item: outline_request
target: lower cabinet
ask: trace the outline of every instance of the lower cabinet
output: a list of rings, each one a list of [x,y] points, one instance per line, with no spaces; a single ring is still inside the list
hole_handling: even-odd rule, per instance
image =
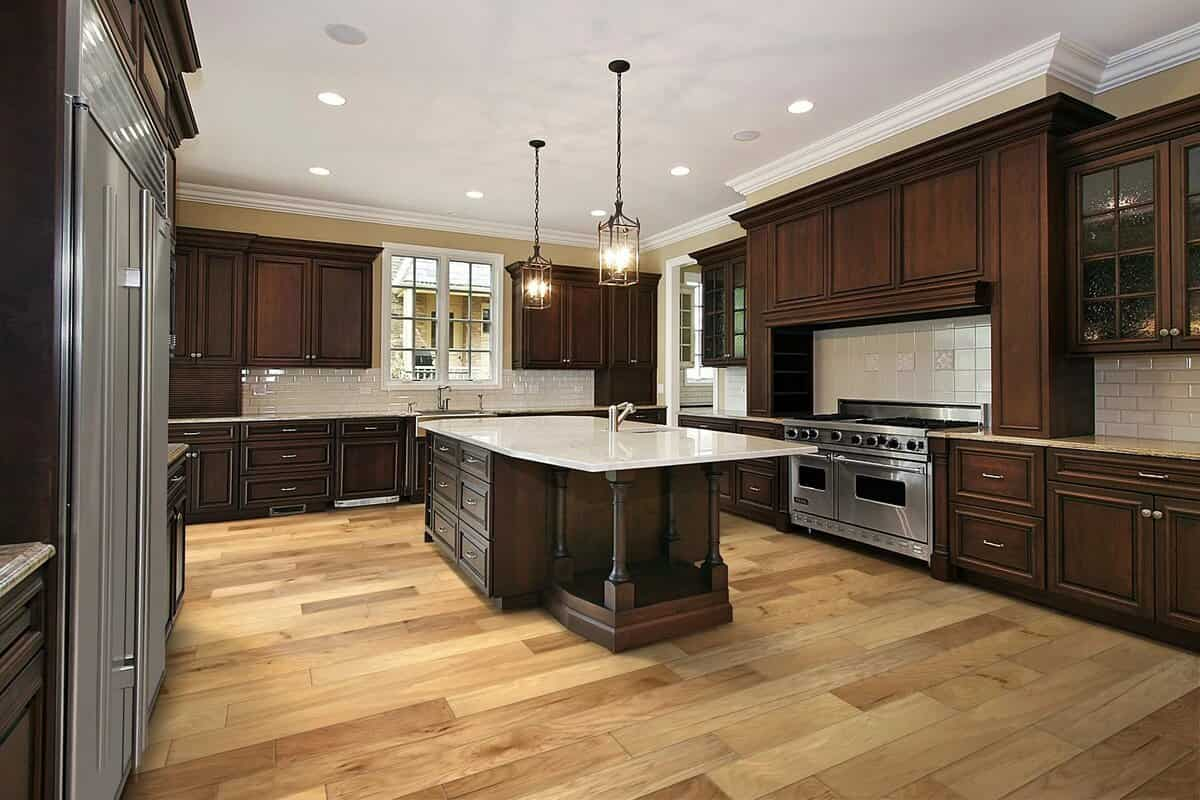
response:
[[[192,445],[186,455],[190,459],[188,503],[189,513],[214,517],[233,514],[238,508],[237,475],[238,447],[236,443],[200,443]]]
[[[786,458],[729,462],[720,465],[721,473],[719,492],[722,510],[768,524],[774,525],[782,531],[788,529],[788,512],[787,491],[789,470]],[[780,440],[784,437],[782,424],[762,420],[679,414],[678,426],[748,435]]]
[[[383,439],[349,439],[339,441],[337,447],[337,500],[343,500],[397,496],[401,495],[401,482],[404,472],[405,442],[400,438],[395,437]]]
[[[1160,516],[1155,519],[1156,590],[1156,617],[1159,622],[1200,634],[1200,502],[1171,498],[1157,498],[1154,513]]]
[[[1043,519],[985,509],[953,505],[949,515],[951,549],[957,566],[1039,589],[1045,589],[1045,527]]]
[[[43,797],[46,755],[44,751],[46,699],[45,695],[46,655],[44,647],[45,634],[44,591],[40,570],[0,599],[0,794],[7,800],[32,800]]]
[[[168,488],[167,529],[169,553],[168,608],[166,628],[168,632],[173,628],[181,606],[185,588],[186,528],[186,516],[188,499],[187,480],[187,468],[192,459],[185,457],[170,466],[168,474]]]

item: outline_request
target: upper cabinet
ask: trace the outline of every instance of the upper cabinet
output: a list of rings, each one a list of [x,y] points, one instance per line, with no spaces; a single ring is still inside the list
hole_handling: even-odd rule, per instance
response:
[[[180,362],[236,366],[243,362],[243,347],[246,251],[252,236],[185,229],[180,232],[176,249],[173,304],[174,360]]]
[[[706,366],[725,366],[745,365],[748,339],[747,312],[746,238],[724,243],[690,254],[701,266],[702,298],[701,343],[702,363]]]
[[[642,273],[639,284],[629,287],[604,287],[609,318],[608,333],[608,352],[607,367],[653,367],[657,362],[657,286],[660,276]]]
[[[1080,354],[1134,352],[1147,353],[1168,350],[1200,350],[1200,101],[1200,97],[1161,107],[1083,132],[1064,141],[1061,152],[1066,164],[1067,239],[1066,244],[1070,285],[1069,308],[1071,349]]]
[[[978,278],[984,275],[982,224],[983,204],[982,158],[973,158],[963,164],[914,179],[900,184],[898,201],[900,242],[898,270],[898,285],[907,286],[950,280]]]
[[[519,273],[520,263],[514,263],[505,268],[513,277],[512,303],[513,369],[595,369],[605,366],[606,319],[602,291],[596,270],[565,266],[555,266],[552,271],[550,307],[542,309],[523,308]]]

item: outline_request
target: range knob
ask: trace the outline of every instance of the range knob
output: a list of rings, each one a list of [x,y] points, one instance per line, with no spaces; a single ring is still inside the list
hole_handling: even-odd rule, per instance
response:
[[[866,446],[870,447],[874,447],[878,445],[879,441],[876,436],[868,436],[865,441]]]
[[[917,441],[909,439],[911,440],[907,440],[905,446],[907,450],[911,451],[915,451],[917,448]]]
[[[853,445],[861,445],[863,442],[863,437],[859,434],[853,434],[850,438],[850,443]]]
[[[886,443],[887,448],[892,449],[897,449],[901,446],[897,438],[890,438]]]
[[[810,428],[809,431],[810,439],[815,440],[819,439],[820,434],[819,430]]]
[[[795,440],[799,438],[799,429],[793,428],[784,428],[784,438],[787,440]]]
[[[831,440],[836,442],[843,440],[843,432],[834,430],[830,434]]]

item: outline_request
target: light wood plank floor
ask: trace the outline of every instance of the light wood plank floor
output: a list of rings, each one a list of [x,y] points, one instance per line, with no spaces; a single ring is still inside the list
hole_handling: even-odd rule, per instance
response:
[[[723,551],[730,568],[735,622],[717,629],[616,656],[563,630],[542,611],[493,612],[422,539],[419,506],[190,527],[186,605],[169,644],[168,676],[151,725],[152,745],[124,797],[184,800],[449,800],[456,798],[783,800],[1062,798],[1200,798],[1200,662],[1191,654],[963,585],[937,583],[918,567],[726,516]]]

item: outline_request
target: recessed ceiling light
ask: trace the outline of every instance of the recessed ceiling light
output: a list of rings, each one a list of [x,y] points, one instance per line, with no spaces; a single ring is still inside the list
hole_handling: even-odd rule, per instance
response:
[[[601,217],[605,216],[607,212],[602,209],[595,209],[590,211],[590,215],[594,217]]]
[[[317,99],[321,102],[330,106],[340,106],[345,105],[347,101],[345,97],[337,92],[328,91],[318,92]]]
[[[329,176],[332,172],[327,168],[319,166],[310,167],[308,171],[312,174],[316,176]]]
[[[788,106],[788,111],[793,114],[801,114],[809,112],[814,108],[814,104],[810,101],[806,99],[801,99],[795,101]]]
[[[356,27],[346,24],[330,24],[325,26],[324,30],[327,36],[336,42],[346,45],[363,45],[367,40],[367,34],[362,30]]]
[[[678,165],[670,168],[670,174],[674,176],[685,176],[689,174],[691,169],[686,166],[682,165]]]
[[[761,133],[756,130],[741,130],[733,133],[733,140],[740,142],[750,142],[754,141],[760,137]]]
[[[467,198],[478,200],[476,199],[481,199],[484,197],[484,193],[478,190],[470,190],[465,193]]]

